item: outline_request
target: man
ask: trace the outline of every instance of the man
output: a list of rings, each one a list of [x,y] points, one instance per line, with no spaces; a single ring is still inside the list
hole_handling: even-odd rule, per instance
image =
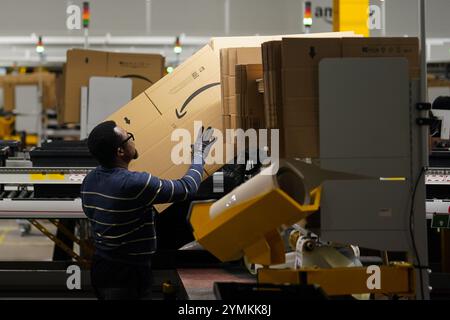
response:
[[[100,165],[86,176],[81,187],[81,198],[84,211],[91,223],[95,245],[95,250],[91,270],[91,283],[99,299],[136,299],[149,298],[151,293],[151,270],[150,265],[151,255],[156,251],[156,237],[154,225],[154,211],[152,205],[185,200],[196,193],[201,182],[204,160],[215,140],[212,136],[213,130],[209,128],[200,132],[193,146],[193,163],[185,175],[179,180],[164,180],[144,172],[133,172],[128,170],[129,163],[139,156],[134,144],[134,135],[120,127],[113,121],[106,121],[95,127],[88,137],[88,148]]]

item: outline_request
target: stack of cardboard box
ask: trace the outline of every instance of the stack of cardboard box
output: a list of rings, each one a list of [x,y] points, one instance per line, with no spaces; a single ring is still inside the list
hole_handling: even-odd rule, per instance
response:
[[[281,129],[280,136],[280,153],[286,157],[311,158],[320,158],[319,150],[320,146],[319,135],[319,87],[318,70],[320,61],[324,58],[375,57],[403,57],[408,60],[411,79],[418,79],[420,74],[418,42],[418,38],[349,38],[286,38],[278,42],[271,42],[263,44],[263,54],[265,94],[266,118],[270,126],[277,126]]]
[[[262,64],[247,64],[245,65],[236,65],[236,95],[237,111],[241,120],[240,127],[246,130],[251,128],[256,129],[261,129],[265,128],[264,110],[263,95],[258,90],[256,80],[262,77]]]
[[[281,90],[281,41],[271,41],[262,44],[263,65],[264,73],[263,71],[264,87],[264,102],[265,124],[267,128],[281,128],[282,121],[281,114],[282,97]]]
[[[61,123],[78,123],[80,119],[81,87],[88,86],[90,77],[94,76],[117,77],[124,77],[132,79],[132,98],[136,97],[146,89],[163,77],[165,61],[163,55],[155,54],[117,53],[111,52],[77,49],[67,50],[67,61],[64,70],[65,78],[64,87],[64,104],[58,109],[58,121]]]
[[[220,68],[222,88],[222,103],[224,120],[228,128],[242,128],[242,123],[241,114],[237,111],[236,89],[236,65],[255,64],[261,64],[261,47],[251,47],[243,48],[224,48],[220,50],[220,60],[221,68]]]
[[[259,57],[256,64],[261,63],[260,47],[263,42],[275,40],[281,40],[283,36],[261,37],[213,38],[209,44],[204,47],[180,65],[171,73],[146,90],[108,118],[115,121],[126,130],[135,134],[137,147],[140,157],[131,163],[130,169],[140,171],[147,171],[162,178],[178,178],[182,176],[190,165],[179,160],[183,157],[189,159],[190,155],[190,145],[197,134],[194,129],[194,121],[201,121],[203,126],[211,126],[217,129],[215,135],[218,139],[211,151],[211,155],[206,159],[205,176],[210,175],[234,157],[233,153],[228,152],[232,145],[224,138],[225,130],[231,123],[223,120],[231,118],[230,113],[230,105],[222,105],[222,94],[228,93],[227,97],[236,92],[234,76],[236,64],[254,64],[254,59]],[[238,49],[230,50],[232,59],[230,65],[230,54],[226,60],[222,54],[223,59],[221,64],[220,49],[250,47],[251,55],[250,60],[241,56],[240,52],[245,52]],[[189,133],[189,137],[182,138],[184,133]],[[344,36],[340,32],[332,36]],[[298,36],[315,37],[311,34]],[[184,131],[175,131],[175,129],[184,129]],[[229,76],[228,80],[224,75]]]

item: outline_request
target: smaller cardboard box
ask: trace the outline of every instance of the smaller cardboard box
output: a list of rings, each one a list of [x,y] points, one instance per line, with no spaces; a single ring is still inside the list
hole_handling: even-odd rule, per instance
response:
[[[164,57],[158,54],[119,53],[102,51],[76,49],[67,50],[67,59],[65,71],[64,108],[59,118],[59,123],[78,123],[80,119],[81,87],[88,86],[90,77],[94,76],[117,77],[124,77],[132,79],[132,98],[136,97],[150,86],[163,77],[164,73]]]
[[[108,76],[129,78],[133,80],[132,87],[132,96],[134,97],[138,95],[162,78],[164,74],[164,67],[165,61],[164,57],[158,54],[119,53],[111,52],[108,55],[107,72]]]
[[[14,75],[8,75],[3,77],[4,105],[4,111],[13,111],[15,108],[15,85],[37,85],[42,84],[42,109],[52,109],[56,107],[57,103],[55,85],[55,80],[56,78],[54,73],[46,72],[38,72],[34,73]]]

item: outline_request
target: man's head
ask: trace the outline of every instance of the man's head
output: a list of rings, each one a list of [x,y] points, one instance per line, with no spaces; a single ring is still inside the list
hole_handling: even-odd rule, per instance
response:
[[[118,127],[114,121],[107,121],[101,123],[94,128],[89,135],[88,140],[88,147],[90,152],[98,161],[101,165],[107,167],[128,166],[129,162],[134,159],[137,159],[138,153],[135,147],[133,134],[129,133],[121,127]]]

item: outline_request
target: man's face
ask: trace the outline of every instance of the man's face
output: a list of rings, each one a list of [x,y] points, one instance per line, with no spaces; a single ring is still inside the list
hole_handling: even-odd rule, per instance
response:
[[[132,160],[137,159],[138,157],[138,153],[135,147],[134,139],[130,138],[130,134],[124,129],[118,126],[116,126],[114,130],[115,130],[116,134],[120,137],[120,141],[127,141],[122,143],[121,144],[117,151],[117,157],[128,163]]]

